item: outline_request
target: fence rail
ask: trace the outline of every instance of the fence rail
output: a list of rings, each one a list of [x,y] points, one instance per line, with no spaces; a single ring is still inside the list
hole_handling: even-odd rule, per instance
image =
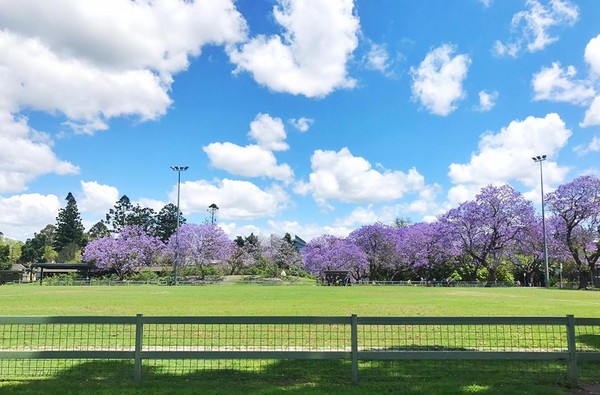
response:
[[[0,316],[0,377],[7,377],[6,368],[16,375],[15,361],[79,360],[133,360],[135,380],[142,379],[142,364],[160,360],[347,360],[351,362],[350,379],[357,384],[359,376],[359,361],[446,360],[517,360],[564,361],[570,381],[577,382],[577,361],[600,361],[600,318],[550,317],[359,317],[355,315],[332,317],[286,316],[227,316],[179,317],[144,316],[140,314],[133,316]],[[20,373],[22,377],[28,375],[26,370]]]

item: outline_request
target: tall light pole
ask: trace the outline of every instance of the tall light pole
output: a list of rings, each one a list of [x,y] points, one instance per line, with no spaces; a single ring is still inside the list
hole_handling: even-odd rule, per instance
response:
[[[175,237],[175,258],[173,270],[173,277],[174,285],[177,286],[178,284],[178,277],[177,273],[179,264],[179,247],[178,236],[180,224],[180,194],[181,172],[186,170],[190,167],[186,166],[171,166],[170,168],[178,173],[177,190],[177,221]]]
[[[540,169],[541,198],[542,218],[543,245],[544,251],[545,273],[545,287],[549,289],[549,270],[548,259],[547,244],[545,222],[545,206],[544,201],[543,178],[543,169],[542,162],[546,160],[546,155],[539,155],[532,158],[534,162],[539,163]]]

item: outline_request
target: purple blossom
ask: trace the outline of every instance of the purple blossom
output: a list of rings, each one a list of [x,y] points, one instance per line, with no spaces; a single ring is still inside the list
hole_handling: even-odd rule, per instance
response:
[[[354,231],[348,236],[348,240],[360,248],[366,254],[369,263],[368,276],[370,280],[385,280],[388,272],[395,270],[401,261],[401,257],[398,248],[398,239],[401,229],[379,223],[364,226]]]
[[[108,236],[97,239],[89,243],[85,248],[82,255],[83,262],[94,262],[97,268],[114,270],[121,281],[127,275],[140,270],[142,268],[150,266],[157,261],[159,256],[164,252],[164,245],[159,238],[148,235],[141,226],[130,226],[122,229],[117,237]]]
[[[471,278],[480,267],[486,268],[489,273],[489,280],[495,281],[496,272],[502,260],[517,240],[522,237],[528,224],[532,223],[534,216],[534,211],[531,203],[523,198],[522,194],[508,185],[498,187],[490,186],[483,188],[474,201],[466,202],[451,210],[440,219],[441,225],[455,244],[455,248],[465,253],[471,260],[473,267]]]
[[[557,226],[555,236],[564,243],[564,245],[574,260],[576,268],[579,273],[579,287],[584,289],[587,285],[590,271],[595,275],[597,262],[600,257],[600,179],[592,176],[582,176],[569,183],[560,186],[555,192],[548,194],[547,201],[550,210],[555,214]]]
[[[367,256],[362,249],[348,240],[329,235],[323,235],[312,240],[303,248],[302,253],[304,266],[307,271],[313,274],[321,274],[326,270],[348,270],[356,280],[364,277],[368,268],[368,261]]]
[[[185,224],[180,227],[178,237],[178,241],[175,234],[170,237],[167,248],[173,258],[178,250],[181,264],[187,266],[195,266],[199,268],[203,277],[206,266],[225,261],[229,259],[234,250],[234,243],[230,240],[222,229],[216,225],[210,224],[199,225],[195,224]]]

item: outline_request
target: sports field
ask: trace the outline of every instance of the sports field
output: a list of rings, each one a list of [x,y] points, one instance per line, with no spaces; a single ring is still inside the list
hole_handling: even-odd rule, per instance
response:
[[[353,314],[368,316],[561,316],[572,314],[578,317],[600,317],[600,292],[523,288],[463,288],[376,286],[324,287],[310,283],[282,286],[270,286],[229,283],[221,285],[166,287],[146,285],[139,286],[57,287],[33,285],[9,285],[0,287],[0,315],[120,315],[130,316],[141,313],[147,316],[289,316],[347,316]],[[360,394],[366,393],[501,394],[523,393],[542,394],[570,393],[564,375],[564,364],[551,362],[484,362],[454,361],[384,362],[361,366],[363,379],[357,388],[348,382],[348,364],[343,361],[281,361],[252,371],[220,370],[201,371],[181,376],[149,371],[142,383],[133,383],[130,366],[119,362],[92,362],[71,368],[48,380],[0,382],[0,393],[209,393],[314,394],[337,393]],[[585,383],[600,381],[597,366],[588,365],[581,370],[581,377]]]
[[[32,285],[9,285],[0,287],[0,315],[134,315],[138,313],[146,315],[203,315],[310,315],[409,316],[561,316],[572,314],[578,317],[600,317],[600,292],[528,288],[463,288],[386,286],[323,287],[310,284],[279,286],[249,285],[241,284],[173,287],[145,285],[137,286],[73,286],[59,287]]]

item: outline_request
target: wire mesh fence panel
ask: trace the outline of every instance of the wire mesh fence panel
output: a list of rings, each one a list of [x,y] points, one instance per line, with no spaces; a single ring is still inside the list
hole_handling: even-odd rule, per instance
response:
[[[276,317],[272,319],[264,318],[262,323],[258,320],[242,320],[238,322],[232,321],[224,323],[214,322],[218,319],[213,317],[206,319],[204,323],[201,318],[186,317],[181,319],[176,323],[148,323],[144,324],[143,351],[350,351],[350,328],[349,324],[327,323],[304,323],[282,322]]]
[[[593,364],[600,360],[600,319],[562,317],[247,317],[138,317],[0,317],[0,379],[46,377],[91,366],[108,368],[121,360],[121,366],[135,367],[135,377],[163,377],[164,373],[193,377],[203,371],[230,371],[245,375],[259,373],[275,376],[296,370],[298,375],[310,376],[316,373],[306,366],[319,366],[323,373],[330,370],[332,377],[355,380],[358,370],[362,381],[366,377],[407,377],[415,374],[410,360],[424,360],[422,367],[434,370],[440,368],[436,363],[459,368],[455,363],[435,361],[442,359],[463,359],[465,368],[514,366],[521,359],[549,361],[530,361],[522,368],[532,372],[540,365],[544,371],[564,373],[567,362],[571,373],[576,366],[573,362]],[[470,359],[486,360],[511,358],[479,365]],[[112,363],[96,365],[102,360]],[[134,377],[134,368],[127,373]]]
[[[166,371],[177,374],[183,374],[195,370],[229,369],[243,371],[262,371],[264,367],[286,358],[310,358],[310,352],[349,352],[351,347],[349,318],[296,317],[181,317],[174,323],[164,322],[170,318],[154,318],[144,325],[142,351],[151,357],[144,360],[144,373],[148,367],[153,371]],[[181,351],[185,354],[164,354]],[[279,353],[275,358],[272,353]],[[158,354],[147,354],[155,351]]]
[[[133,352],[135,345],[135,321],[131,317],[114,319],[107,317],[16,317],[10,318],[0,317],[0,378],[39,378],[48,377],[67,370],[76,365],[86,363],[98,358],[106,361],[120,352]]]
[[[476,320],[464,319],[474,323],[458,324],[459,319],[452,319],[444,323],[444,319],[388,319],[382,320],[365,318],[359,320],[359,350],[364,351],[466,351],[491,352],[565,352],[567,348],[567,334],[564,322],[557,321],[551,324],[531,322],[521,323],[517,321],[504,323],[500,319],[497,323],[494,318]]]

